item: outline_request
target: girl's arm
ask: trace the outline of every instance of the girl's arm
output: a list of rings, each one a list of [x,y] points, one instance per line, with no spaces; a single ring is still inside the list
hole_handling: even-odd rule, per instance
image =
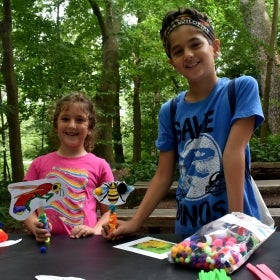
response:
[[[109,210],[107,205],[101,203],[99,204],[100,210],[100,218],[98,220],[96,224],[93,228],[93,233],[96,235],[101,235],[102,226],[103,224],[108,222],[109,218]]]
[[[101,216],[97,222],[94,227],[90,227],[86,225],[82,225],[76,226],[72,229],[70,236],[72,238],[77,238],[84,237],[92,235],[101,235],[102,225],[107,222],[108,222],[109,218],[109,215],[108,206],[103,204],[100,204],[100,210]]]
[[[244,189],[245,167],[245,149],[251,137],[254,130],[255,116],[250,117],[236,120],[231,129],[228,138],[223,155],[223,161],[224,171],[227,189],[228,204],[229,208],[229,213],[234,212],[244,212]]]

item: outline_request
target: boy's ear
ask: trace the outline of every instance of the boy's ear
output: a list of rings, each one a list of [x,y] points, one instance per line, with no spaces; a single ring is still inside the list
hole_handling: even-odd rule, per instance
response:
[[[214,39],[216,40],[213,40],[212,44],[214,52],[214,56],[217,57],[220,55],[220,40],[218,39]]]

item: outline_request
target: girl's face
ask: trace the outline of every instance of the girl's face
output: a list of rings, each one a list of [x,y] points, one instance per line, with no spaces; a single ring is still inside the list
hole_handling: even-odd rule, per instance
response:
[[[169,36],[169,42],[171,58],[170,57],[169,63],[174,67],[176,71],[184,76],[190,82],[200,82],[202,78],[209,77],[209,75],[215,75],[215,57],[218,56],[220,49],[220,41],[216,39],[210,45],[207,39],[203,35],[197,28],[190,25],[182,25],[173,30]]]
[[[58,117],[57,124],[57,133],[60,140],[60,147],[66,149],[74,149],[84,151],[84,142],[87,136],[91,132],[88,130],[89,124],[88,116],[83,109],[82,104],[77,102],[69,103],[66,107],[64,107],[61,111]]]

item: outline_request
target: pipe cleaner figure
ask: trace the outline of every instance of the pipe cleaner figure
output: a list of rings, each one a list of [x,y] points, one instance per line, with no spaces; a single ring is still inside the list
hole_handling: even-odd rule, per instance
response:
[[[133,187],[128,185],[124,182],[116,181],[112,181],[114,182],[106,182],[104,183],[99,187],[94,190],[94,197],[101,203],[109,205],[110,214],[109,219],[109,226],[110,232],[114,231],[116,228],[117,219],[116,206],[120,205],[125,203],[128,196],[134,189]]]

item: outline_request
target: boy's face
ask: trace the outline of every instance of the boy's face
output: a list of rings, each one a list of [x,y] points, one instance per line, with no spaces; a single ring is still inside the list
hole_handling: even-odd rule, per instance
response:
[[[88,134],[90,133],[88,129],[89,125],[88,115],[85,112],[81,104],[77,102],[71,103],[63,109],[60,113],[58,117],[57,124],[57,133],[61,143],[61,146],[64,146],[66,148],[79,148],[83,149],[85,140]]]
[[[184,76],[189,82],[196,81],[200,81],[204,77],[215,74],[215,57],[218,56],[220,49],[220,41],[216,39],[210,44],[209,42],[199,29],[190,25],[181,25],[175,29],[171,32],[168,38],[169,42],[171,58],[169,59],[169,63],[174,67],[176,71]]]

